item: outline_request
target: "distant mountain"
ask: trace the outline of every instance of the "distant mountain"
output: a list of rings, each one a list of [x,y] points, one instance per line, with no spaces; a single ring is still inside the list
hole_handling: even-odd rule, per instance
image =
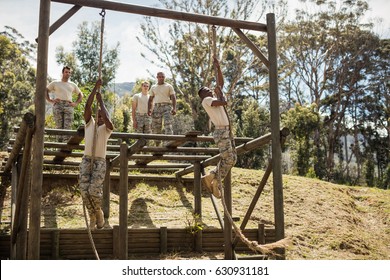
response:
[[[124,82],[122,83],[114,83],[109,85],[108,89],[113,92],[117,95],[121,97],[127,93],[130,94],[132,94],[132,90],[135,84],[134,82]]]

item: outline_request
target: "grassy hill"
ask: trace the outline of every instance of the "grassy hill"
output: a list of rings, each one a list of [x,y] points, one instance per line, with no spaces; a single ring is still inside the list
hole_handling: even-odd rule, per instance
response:
[[[293,245],[285,252],[288,260],[301,260],[305,259],[322,260],[390,259],[390,192],[374,188],[342,186],[313,179],[283,175],[284,189],[285,232],[287,237],[291,238]],[[183,228],[192,223],[193,197],[190,188],[183,186],[175,186],[167,184],[149,185],[141,183],[129,188],[129,227],[158,227],[162,226]],[[43,199],[42,214],[42,226],[48,227],[71,228],[85,227],[81,199],[75,186],[63,188],[57,188],[47,191]],[[233,217],[241,219],[236,223],[240,224],[263,175],[263,171],[259,171],[234,168],[232,177]],[[256,228],[258,223],[263,223],[267,226],[273,226],[273,205],[272,182],[269,180],[246,228]],[[204,227],[220,227],[207,192],[204,192],[202,202]],[[111,225],[118,224],[119,208],[119,197],[115,194],[111,194],[111,200],[110,221]],[[10,204],[5,204],[2,220],[6,219]],[[221,213],[224,208],[220,205]]]

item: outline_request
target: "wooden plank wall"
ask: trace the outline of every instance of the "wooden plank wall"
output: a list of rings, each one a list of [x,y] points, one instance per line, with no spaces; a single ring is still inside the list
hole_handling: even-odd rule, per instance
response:
[[[128,229],[128,255],[135,259],[137,255],[152,255],[157,256],[162,253],[177,252],[194,252],[195,236],[185,229],[153,228],[151,229]],[[41,229],[40,259],[44,260],[57,259],[83,260],[82,259],[92,260],[96,259],[90,243],[87,231],[84,229]],[[99,255],[100,259],[117,259],[115,249],[114,229],[103,229],[92,232],[94,242]],[[221,229],[204,229],[202,232],[202,252],[224,252],[224,244],[223,233]],[[270,243],[275,241],[275,228],[269,229],[264,229],[264,236],[258,236],[262,233],[257,229],[249,229],[243,231],[245,235],[249,240],[263,241]],[[4,260],[10,258],[10,235],[4,234],[0,234],[0,259]],[[240,240],[236,247],[236,252],[249,254],[254,253],[244,245]]]

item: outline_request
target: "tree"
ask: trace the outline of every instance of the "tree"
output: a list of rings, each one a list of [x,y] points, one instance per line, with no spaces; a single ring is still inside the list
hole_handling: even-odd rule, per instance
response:
[[[249,98],[244,98],[240,107],[242,112],[243,113],[239,114],[242,118],[236,120],[237,127],[236,128],[236,136],[243,136],[248,137],[257,138],[270,132],[270,115],[269,111],[265,108],[260,106],[258,101],[252,97],[247,97]],[[237,167],[250,168],[261,168],[265,166],[266,160],[267,151],[270,148],[266,146],[244,154],[238,157],[236,165]]]
[[[316,104],[319,113],[325,117],[323,131],[317,130],[314,136],[314,143],[320,158],[322,148],[326,150],[326,178],[331,181],[334,176],[335,156],[340,148],[340,139],[348,133],[347,128],[352,126],[351,121],[357,120],[349,113],[357,111],[353,109],[356,100],[359,100],[368,78],[366,73],[373,65],[372,59],[379,39],[369,31],[370,25],[361,25],[360,20],[368,9],[367,1],[344,1],[338,4],[333,1],[313,1],[304,1],[318,8],[314,13],[305,7],[297,11],[297,21],[285,26],[285,33],[282,37],[281,43],[283,47],[281,68],[285,71],[283,86],[288,98],[295,98],[287,102],[299,101],[301,105],[307,102]],[[319,157],[316,162],[323,162]],[[322,168],[314,167],[318,170],[323,170]]]
[[[34,46],[26,41],[18,42],[25,38],[14,29],[6,27],[6,31],[0,33],[0,149],[4,148],[9,139],[12,127],[20,124],[23,116],[33,103],[33,93],[35,89],[35,69],[30,65],[29,58],[33,57]]]
[[[313,157],[315,151],[313,144],[314,135],[317,128],[321,126],[321,120],[315,104],[308,106],[301,106],[300,104],[296,104],[296,106],[282,115],[282,119],[283,125],[290,129],[291,135],[288,145],[293,155],[293,163],[296,174],[304,176],[309,173],[310,169],[314,164],[317,158]]]
[[[125,132],[131,132],[133,131],[131,118],[131,113],[130,108],[132,108],[132,98],[130,94],[126,94],[116,100],[115,101],[115,107],[113,111],[113,123],[115,127],[116,131]]]
[[[364,96],[359,100],[357,109],[360,116],[358,130],[361,136],[364,137],[364,152],[373,154],[376,162],[377,180],[379,186],[386,187],[388,178],[387,174],[390,161],[390,83],[389,79],[390,73],[390,40],[380,40],[374,55],[369,58],[373,62],[373,66],[367,70],[368,84],[364,85]]]
[[[78,39],[72,43],[73,48],[71,52],[65,52],[63,45],[56,48],[56,59],[58,64],[70,66],[73,70],[72,76],[72,80],[80,86],[91,84],[95,82],[99,74],[100,47],[101,45],[101,33],[100,22],[92,22],[90,29],[87,22],[82,22],[78,27]],[[102,75],[103,85],[107,85],[115,78],[115,74],[119,64],[118,56],[119,50],[119,41],[114,48],[108,49],[106,42],[103,42],[102,57]]]

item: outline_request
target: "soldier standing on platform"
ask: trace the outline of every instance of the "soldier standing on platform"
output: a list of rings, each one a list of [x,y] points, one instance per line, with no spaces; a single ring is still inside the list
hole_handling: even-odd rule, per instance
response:
[[[74,116],[74,108],[82,101],[83,95],[77,85],[69,80],[71,73],[71,68],[67,66],[62,68],[62,79],[60,80],[51,82],[47,87],[46,94],[46,99],[49,103],[53,104],[53,114],[57,130],[58,129],[71,129],[73,124]],[[56,137],[59,142],[67,142],[70,137],[68,136],[61,136]],[[77,100],[73,103],[72,94],[74,93],[78,95]],[[54,98],[49,97],[52,92]]]
[[[150,91],[150,95],[148,105],[148,115],[152,117],[152,129],[153,133],[157,134],[161,134],[162,128],[162,124],[164,121],[164,129],[166,135],[172,135],[173,133],[172,122],[173,124],[173,118],[172,116],[176,114],[176,96],[172,85],[166,82],[165,81],[165,74],[162,72],[158,72],[157,77],[158,83],[152,86]],[[156,141],[156,145],[159,147],[160,141]]]

